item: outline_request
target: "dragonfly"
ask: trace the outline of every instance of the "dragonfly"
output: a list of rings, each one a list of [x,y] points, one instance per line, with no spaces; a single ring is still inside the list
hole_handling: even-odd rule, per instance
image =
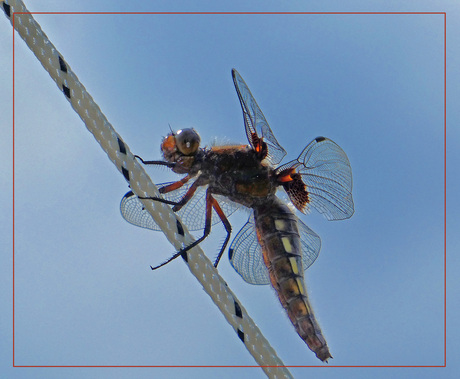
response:
[[[160,267],[185,253],[203,241],[210,233],[212,225],[222,222],[226,231],[226,237],[214,263],[217,266],[229,242],[232,228],[227,218],[238,209],[245,207],[252,211],[248,220],[235,237],[228,249],[229,261],[238,274],[249,284],[271,284],[295,329],[300,337],[322,362],[326,362],[332,357],[309,300],[303,272],[317,259],[321,246],[321,238],[296,216],[291,206],[276,195],[278,188],[283,188],[294,208],[307,215],[313,208],[329,220],[340,220],[350,218],[354,212],[352,193],[352,171],[347,155],[336,143],[326,137],[317,137],[306,146],[297,158],[285,164],[280,164],[286,153],[275,137],[265,117],[244,80],[234,68],[232,76],[243,114],[248,145],[233,145],[200,147],[201,138],[195,129],[189,128],[170,133],[162,140],[161,149],[164,159],[159,161],[144,161],[140,156],[135,157],[147,165],[163,165],[184,176],[178,181],[158,184],[161,196],[141,198],[170,204],[189,230],[205,230],[202,236],[153,269]],[[136,196],[131,190],[121,200],[121,213],[125,220],[134,225],[154,230],[161,230]]]

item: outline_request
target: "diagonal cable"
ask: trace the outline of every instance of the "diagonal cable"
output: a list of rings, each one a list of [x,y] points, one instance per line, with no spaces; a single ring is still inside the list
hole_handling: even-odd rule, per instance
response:
[[[80,82],[68,64],[47,37],[21,0],[0,1],[0,5],[16,30],[49,74],[105,152],[125,178],[136,195],[145,197],[158,196],[159,192],[144,170],[134,158],[128,146],[116,132],[91,96]],[[187,253],[186,261],[191,272],[201,284],[206,292],[217,306],[255,360],[270,378],[293,378],[289,372],[236,297],[211,263],[198,245]],[[192,242],[193,238],[169,206],[158,202],[146,201],[143,204],[173,246],[178,250]]]

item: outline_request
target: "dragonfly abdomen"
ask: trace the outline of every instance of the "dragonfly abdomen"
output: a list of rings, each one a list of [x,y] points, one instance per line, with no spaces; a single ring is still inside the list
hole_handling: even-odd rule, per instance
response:
[[[309,302],[303,275],[302,254],[296,217],[285,204],[275,198],[274,201],[254,209],[254,215],[258,239],[262,249],[265,263],[269,271],[270,281],[298,334],[307,344],[320,360],[325,361],[331,357],[326,341],[316,320]]]

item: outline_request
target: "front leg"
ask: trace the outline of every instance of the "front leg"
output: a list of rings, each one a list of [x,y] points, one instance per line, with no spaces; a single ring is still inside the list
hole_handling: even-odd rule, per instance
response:
[[[159,165],[166,166],[173,169],[176,165],[176,163],[163,161],[144,161],[140,156],[136,155],[133,156],[138,159],[145,165]]]
[[[165,265],[178,257],[182,255],[203,241],[210,234],[211,228],[211,224],[212,208],[216,209],[215,204],[217,204],[216,200],[212,197],[211,193],[208,188],[206,195],[206,212],[204,232],[203,236],[189,245],[182,249],[176,253],[166,261],[159,265],[154,267],[150,266],[152,270],[157,269]],[[217,261],[214,266],[217,267],[218,259]],[[228,243],[229,234],[226,240]],[[222,253],[222,251],[218,258],[219,260]],[[188,195],[186,194],[184,198]],[[216,206],[220,209],[218,205]],[[187,193],[191,191],[189,190]],[[224,248],[226,244],[225,242]],[[167,201],[161,201],[166,202]]]
[[[180,210],[193,196],[197,188],[201,185],[197,179],[190,187],[180,201],[176,202],[164,199],[157,197],[138,197],[141,199],[148,199],[156,201],[170,205],[173,205],[173,211],[176,212]],[[160,188],[159,191],[161,193],[167,193],[175,190],[179,188],[187,182],[190,178],[188,175],[180,180],[167,186]]]

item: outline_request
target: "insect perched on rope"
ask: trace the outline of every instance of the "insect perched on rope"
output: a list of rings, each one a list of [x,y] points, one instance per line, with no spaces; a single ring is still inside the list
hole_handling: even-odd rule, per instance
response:
[[[163,266],[200,243],[210,234],[212,223],[223,222],[227,235],[215,261],[217,266],[230,239],[231,227],[227,217],[241,206],[254,210],[248,221],[237,234],[229,248],[229,261],[246,282],[253,284],[266,284],[271,283],[297,332],[319,359],[325,361],[332,357],[308,299],[303,273],[318,257],[321,244],[320,237],[301,221],[276,195],[277,187],[283,187],[295,207],[305,214],[313,207],[331,221],[349,218],[354,212],[352,193],[352,172],[347,156],[339,146],[326,137],[317,137],[306,146],[296,160],[279,166],[286,152],[278,142],[245,82],[236,70],[232,70],[233,81],[240,101],[249,145],[216,146],[209,148],[200,148],[200,135],[193,129],[184,129],[169,133],[163,140],[161,145],[164,161],[145,161],[137,156],[145,165],[162,165],[170,167],[175,173],[186,175],[178,181],[160,184],[159,192],[164,196],[143,198],[170,204],[190,230],[205,229],[202,236],[153,269]],[[143,207],[137,196],[129,191],[121,201],[121,211],[124,218],[131,224],[155,230],[159,229]]]

